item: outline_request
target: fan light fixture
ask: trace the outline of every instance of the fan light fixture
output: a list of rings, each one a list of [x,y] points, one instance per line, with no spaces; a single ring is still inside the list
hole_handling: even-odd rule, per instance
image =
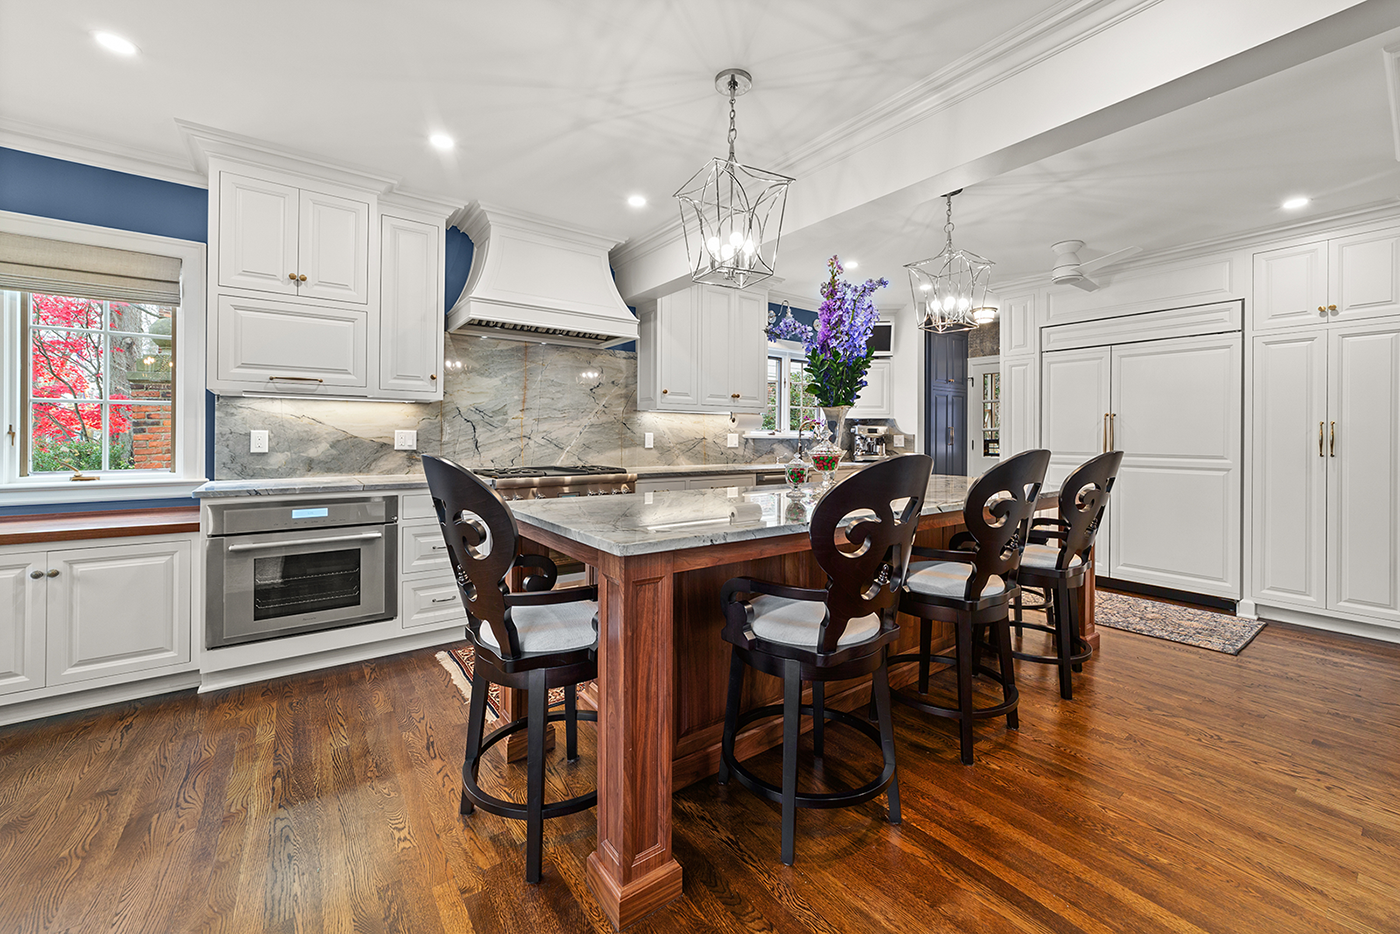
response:
[[[729,96],[728,158],[714,158],[675,193],[680,209],[692,281],[740,289],[774,276],[787,190],[794,178],[741,164],[735,156],[735,100],[752,88],[752,77],[743,69],[728,68],[715,76],[716,91]]]
[[[944,229],[947,237],[944,250],[937,256],[907,265],[920,329],[940,333],[968,331],[992,320],[996,310],[985,300],[993,262],[973,253],[953,247],[952,197],[961,193],[960,189],[945,195],[946,221]]]

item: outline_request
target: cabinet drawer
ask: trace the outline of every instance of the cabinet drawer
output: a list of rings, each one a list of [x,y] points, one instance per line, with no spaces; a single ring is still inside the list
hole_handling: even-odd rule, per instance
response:
[[[401,498],[401,517],[406,520],[423,519],[436,519],[436,513],[432,503],[431,493],[406,493]],[[434,530],[439,527],[434,523]]]
[[[401,629],[410,629],[457,620],[465,622],[466,616],[459,590],[451,577],[446,576],[404,581],[401,587],[400,622]]]
[[[440,527],[435,524],[409,525],[401,526],[401,545],[400,549],[401,571],[404,575],[427,571],[449,571],[451,567],[446,545]]]
[[[216,377],[219,383],[232,384],[234,389],[255,389],[277,393],[344,394],[348,390],[358,390],[362,396],[367,385],[366,368],[367,313],[361,310],[300,306],[281,302],[221,296],[218,301]]]

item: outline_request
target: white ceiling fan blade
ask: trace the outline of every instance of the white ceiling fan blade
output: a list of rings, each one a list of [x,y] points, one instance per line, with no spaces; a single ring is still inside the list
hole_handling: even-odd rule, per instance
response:
[[[1099,284],[1086,277],[1081,277],[1066,283],[1087,292],[1092,292],[1099,289]]]
[[[1119,250],[1081,264],[1081,271],[1086,274],[1107,266],[1141,252],[1143,248],[1134,246]]]

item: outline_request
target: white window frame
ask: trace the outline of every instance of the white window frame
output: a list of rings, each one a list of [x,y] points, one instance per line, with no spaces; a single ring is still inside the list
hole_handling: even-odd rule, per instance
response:
[[[189,497],[195,488],[207,482],[205,456],[205,400],[206,244],[148,234],[0,211],[0,231],[29,236],[172,257],[181,261],[181,302],[174,331],[174,351],[177,362],[174,392],[175,420],[172,426],[175,455],[170,472],[116,471],[100,473],[101,480],[75,483],[63,475],[20,476],[18,436],[0,435],[0,506],[53,504]],[[19,410],[24,363],[20,358],[21,325],[18,300],[7,300],[0,310],[0,418],[18,433],[24,424]]]
[[[789,341],[769,341],[767,350],[766,359],[781,359],[780,372],[778,424],[787,424],[789,393],[790,365],[793,361],[806,363],[806,351],[802,344]],[[771,439],[796,439],[800,436],[809,439],[813,436],[811,431],[800,432],[791,430],[770,430],[762,428],[744,433],[744,438]]]

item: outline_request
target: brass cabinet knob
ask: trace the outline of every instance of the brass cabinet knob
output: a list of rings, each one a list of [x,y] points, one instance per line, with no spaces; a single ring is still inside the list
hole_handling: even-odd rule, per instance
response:
[[[42,579],[44,576],[44,572],[39,570],[34,570],[30,572],[30,577],[33,579]]]
[[[308,278],[304,275],[300,275],[297,277],[299,282],[306,282]]]
[[[740,398],[742,394],[738,393],[732,393],[730,398],[736,399]]]
[[[294,282],[297,281],[297,274],[293,272],[288,274],[290,280]]]
[[[1321,315],[1326,316],[1326,310],[1324,306],[1319,305],[1317,309]]]
[[[663,393],[661,394],[668,394],[669,390],[663,388],[661,392]]]
[[[1334,313],[1337,311],[1337,306],[1334,304],[1330,304],[1327,306],[1327,310]]]
[[[437,379],[437,375],[435,374],[431,374],[430,376],[430,380],[436,381]]]
[[[50,569],[47,573],[46,577],[53,578],[58,577],[60,573],[58,569]]]

